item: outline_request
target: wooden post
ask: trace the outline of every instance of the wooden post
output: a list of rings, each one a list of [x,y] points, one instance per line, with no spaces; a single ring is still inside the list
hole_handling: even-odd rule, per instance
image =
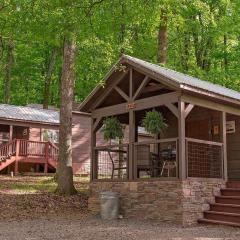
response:
[[[185,132],[185,102],[179,100],[178,103],[179,119],[178,117],[178,128],[179,146],[179,178],[183,180],[187,178],[186,165],[186,156]]]
[[[47,173],[48,171],[48,167],[49,153],[49,142],[46,142],[45,145],[45,160],[44,169],[44,173]]]
[[[97,160],[95,151],[96,141],[96,132],[94,128],[94,120],[95,119],[91,118],[91,162],[90,167],[91,165],[90,175],[90,179],[92,180],[97,179],[98,175],[97,171],[98,169],[97,164]]]
[[[227,161],[227,147],[226,130],[226,112],[222,112],[222,118],[221,125],[222,135],[223,151],[223,176],[226,181],[228,178]]]
[[[16,155],[15,166],[15,170],[14,168],[15,176],[18,172],[18,166],[19,162],[18,164],[19,159],[19,155],[20,145],[20,140],[16,140]]]
[[[135,172],[136,165],[134,161],[134,151],[135,133],[135,114],[133,110],[130,110],[129,113],[129,154],[128,163],[129,171],[128,177],[129,175],[129,180],[131,180],[135,178],[136,177],[135,174],[136,170]]]
[[[12,141],[13,139],[13,125],[10,125],[9,128],[10,128],[9,131],[9,141]]]

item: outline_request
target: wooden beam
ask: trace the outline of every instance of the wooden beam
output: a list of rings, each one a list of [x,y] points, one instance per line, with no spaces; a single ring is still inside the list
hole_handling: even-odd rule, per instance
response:
[[[116,85],[114,89],[120,94],[118,95],[122,96],[126,101],[129,101],[129,97],[127,96],[128,95],[124,93],[126,92],[124,92],[117,86]]]
[[[227,145],[226,128],[226,112],[222,112],[222,120],[221,125],[222,135],[223,151],[223,176],[226,181],[228,179],[228,175],[227,160]]]
[[[178,118],[179,118],[179,112],[177,107],[172,103],[167,103],[165,104],[172,113]]]
[[[136,111],[155,107],[164,105],[168,103],[172,103],[177,102],[180,95],[180,93],[178,92],[171,92],[173,93],[169,93],[141,99],[134,101],[135,108],[132,110]],[[121,103],[123,104],[119,104],[107,107],[97,109],[92,112],[92,116],[93,118],[104,117],[110,116],[117,115],[129,112],[129,109],[127,109],[127,104],[125,103]]]
[[[100,117],[96,119],[93,125],[93,131],[97,131],[96,130],[102,118]]]
[[[173,92],[165,94],[155,96],[142,99],[137,100],[134,102],[136,106],[136,107],[134,110],[134,111],[141,110],[149,108],[151,108],[164,105],[168,103],[173,103],[177,102],[180,95],[180,93],[178,92]]]
[[[188,95],[182,95],[181,98],[182,101],[190,103],[194,105],[203,107],[219,111],[221,111],[232,114],[240,116],[240,109],[236,107],[237,108],[226,105],[218,103],[204,99],[195,97]]]
[[[118,83],[128,74],[129,70],[124,71],[126,72],[122,72],[121,76],[120,74],[119,77],[114,81],[112,81],[112,85],[111,83],[108,87],[106,87],[105,91],[100,97],[96,99],[95,104],[94,103],[92,107],[91,106],[91,110],[92,110],[98,107],[109,94]]]
[[[138,88],[133,97],[134,100],[139,96],[143,89],[145,87],[149,80],[149,78],[150,77],[146,76],[145,77]]]
[[[194,105],[192,104],[188,104],[188,105],[185,110],[184,113],[184,117],[186,118],[190,112],[191,112],[194,107]]]
[[[178,126],[179,144],[179,178],[183,180],[186,179],[187,175],[186,168],[186,159],[185,140],[185,119],[184,115],[185,107],[185,102],[179,100],[178,105],[179,115],[178,122]]]

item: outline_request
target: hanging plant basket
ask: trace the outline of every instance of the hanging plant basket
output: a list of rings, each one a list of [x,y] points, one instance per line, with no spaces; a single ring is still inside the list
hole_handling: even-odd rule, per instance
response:
[[[108,141],[109,140],[120,140],[122,139],[124,135],[123,131],[123,127],[120,122],[116,117],[108,117],[104,119],[103,123],[103,127],[101,131],[103,132],[104,138],[104,139]]]
[[[155,135],[157,135],[161,133],[163,129],[164,130],[168,126],[165,122],[165,120],[161,113],[155,110],[153,110],[148,112],[147,112],[142,122],[142,125],[148,133]]]

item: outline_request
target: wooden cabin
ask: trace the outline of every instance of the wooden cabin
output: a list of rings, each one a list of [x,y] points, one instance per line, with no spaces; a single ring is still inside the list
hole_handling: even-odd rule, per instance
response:
[[[239,195],[240,165],[240,93],[221,86],[186,75],[124,54],[106,76],[104,86],[97,86],[81,105],[80,111],[91,113],[91,193],[89,200],[89,209],[95,213],[99,213],[99,193],[105,190],[115,191],[120,194],[121,213],[126,217],[133,217],[143,219],[147,218],[190,225],[199,222],[221,223],[231,225],[240,225],[240,199]],[[140,138],[142,120],[148,111],[153,109],[160,112],[163,116],[168,126],[158,137]],[[110,144],[100,141],[103,119],[110,116],[115,116],[128,130],[120,144],[117,142]]]
[[[42,109],[42,106],[34,104],[26,106],[16,106],[5,104],[0,104],[0,173],[6,173],[12,171],[16,173],[29,172],[54,172],[56,168],[56,163],[58,155],[58,141],[59,119],[59,113],[57,109]],[[72,143],[73,155],[73,170],[75,174],[80,174],[89,175],[90,169],[90,119],[89,114],[73,111]]]

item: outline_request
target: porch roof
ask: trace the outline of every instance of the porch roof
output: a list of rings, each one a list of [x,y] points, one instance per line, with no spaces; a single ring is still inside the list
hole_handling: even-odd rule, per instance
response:
[[[37,123],[55,125],[59,125],[59,112],[55,110],[40,109],[24,106],[17,106],[6,104],[0,104],[0,119],[9,120],[14,121],[12,120],[21,121],[25,121]]]
[[[234,101],[234,103],[240,104],[240,93],[234,90],[227,88],[223,86],[199,79],[185,74],[151,63],[145,61],[131,56],[126,55],[122,55],[122,57],[118,61],[112,68],[105,78],[106,84],[108,84],[108,79],[111,74],[115,71],[118,64],[128,64],[133,67],[141,69],[143,72],[150,73],[154,78],[154,76],[159,78],[164,77],[163,82],[167,80],[171,84],[176,88],[180,90],[193,92],[204,95],[207,94],[215,94],[211,97],[217,96],[224,98],[220,100],[225,100],[229,99]],[[96,100],[96,98],[100,95],[104,88],[102,85],[98,85],[90,94],[81,105],[79,110],[88,112],[92,101]]]

